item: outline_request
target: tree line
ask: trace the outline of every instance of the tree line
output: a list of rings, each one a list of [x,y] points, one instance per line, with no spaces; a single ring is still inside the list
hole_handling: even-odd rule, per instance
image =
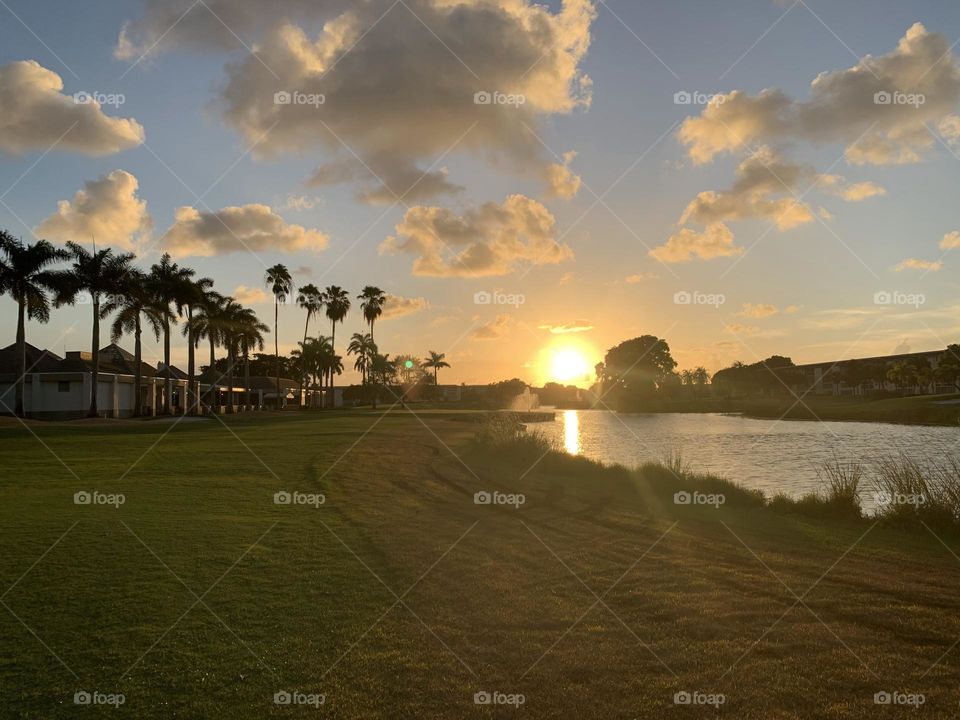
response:
[[[89,250],[73,241],[60,248],[43,239],[27,244],[0,229],[0,292],[17,302],[15,414],[22,417],[26,361],[26,321],[49,323],[52,309],[89,302],[92,312],[91,372],[92,385],[88,416],[98,416],[97,392],[100,363],[100,323],[111,318],[110,337],[116,344],[124,335],[134,337],[134,416],[143,415],[141,392],[142,335],[145,330],[163,342],[163,363],[165,370],[163,414],[173,414],[171,355],[171,338],[178,323],[188,348],[186,406],[191,414],[200,411],[202,401],[196,390],[197,369],[196,354],[202,341],[208,343],[211,386],[228,379],[227,412],[233,412],[234,373],[238,362],[243,362],[247,404],[249,400],[251,356],[264,349],[264,334],[271,332],[251,308],[215,290],[213,280],[175,262],[166,253],[146,271],[136,266],[134,253],[119,253],[107,248]],[[336,331],[352,307],[349,292],[334,284],[322,291],[311,283],[296,288],[289,270],[281,263],[267,269],[264,283],[274,296],[274,353],[272,359],[279,408],[281,368],[299,379],[300,387],[328,388],[331,406],[333,401],[334,377],[343,371],[342,357],[336,354]],[[347,348],[365,385],[392,382],[400,372],[399,360],[380,353],[374,339],[375,323],[382,314],[388,297],[382,289],[367,285],[356,297],[369,333],[354,333]],[[288,359],[279,356],[279,306],[293,299],[306,314],[303,339]],[[439,368],[449,367],[442,353],[430,352],[428,361],[404,357],[403,370],[430,368],[435,382]],[[331,323],[331,336],[309,337],[310,325],[322,312]],[[215,356],[218,348],[226,350],[226,358],[219,362]],[[207,403],[213,411],[215,401],[212,387]],[[222,371],[214,383],[214,373]]]

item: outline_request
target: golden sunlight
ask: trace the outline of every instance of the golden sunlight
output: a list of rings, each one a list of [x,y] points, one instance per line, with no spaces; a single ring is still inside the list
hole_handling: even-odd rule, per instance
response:
[[[588,387],[594,381],[594,368],[600,358],[596,350],[587,342],[580,338],[563,338],[542,349],[537,363],[541,382],[554,382]]]

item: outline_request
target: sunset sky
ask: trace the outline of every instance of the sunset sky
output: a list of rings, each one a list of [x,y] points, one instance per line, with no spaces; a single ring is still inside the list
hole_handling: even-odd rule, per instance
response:
[[[0,226],[16,234],[135,250],[146,267],[167,251],[273,322],[272,298],[264,291],[264,268],[281,261],[295,273],[295,282],[344,286],[354,297],[365,284],[379,285],[393,297],[376,335],[380,349],[393,355],[445,352],[451,365],[441,382],[483,383],[514,377],[537,383],[556,377],[556,354],[582,359],[587,371],[611,345],[643,333],[666,337],[681,368],[702,364],[711,370],[780,353],[804,362],[941,348],[960,339],[960,213],[960,48],[960,6],[938,0],[777,1],[493,0],[165,0],[66,3],[2,0],[0,18]],[[58,310],[49,325],[29,324],[27,342],[56,351],[89,349],[89,306]],[[303,312],[282,307],[279,346],[288,353],[303,334]],[[3,297],[2,332],[13,343],[16,306]],[[364,328],[357,300],[337,342]],[[95,94],[102,104],[75,102],[80,92]],[[144,359],[154,365],[160,349],[150,342]],[[187,348],[178,341],[173,361],[184,364]],[[330,333],[325,318],[311,333]]]

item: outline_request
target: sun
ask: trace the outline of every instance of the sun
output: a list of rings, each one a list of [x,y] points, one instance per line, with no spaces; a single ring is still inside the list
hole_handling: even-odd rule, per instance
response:
[[[582,381],[591,371],[590,361],[583,352],[575,348],[558,348],[551,351],[549,374],[551,379],[558,382],[568,383],[574,381]]]

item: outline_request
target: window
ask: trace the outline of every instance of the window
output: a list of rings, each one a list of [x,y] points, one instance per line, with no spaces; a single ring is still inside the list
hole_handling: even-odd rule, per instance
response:
[[[58,392],[70,392],[70,381],[58,381]]]

